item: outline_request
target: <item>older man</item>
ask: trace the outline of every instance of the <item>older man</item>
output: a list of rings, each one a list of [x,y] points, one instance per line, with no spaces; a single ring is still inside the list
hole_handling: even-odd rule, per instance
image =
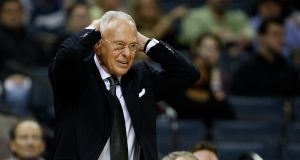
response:
[[[179,91],[192,84],[199,78],[199,72],[176,51],[166,44],[155,39],[150,39],[138,33],[134,20],[127,14],[122,12],[108,11],[99,20],[94,22],[84,30],[72,36],[63,43],[56,56],[49,67],[49,74],[54,93],[56,121],[54,150],[50,159],[97,160],[157,160],[156,131],[155,102],[172,95],[175,91]],[[139,49],[143,49],[149,57],[161,64],[163,71],[156,71],[146,63],[142,63],[132,66],[135,54]]]
[[[197,157],[190,152],[186,151],[176,151],[174,152],[170,153],[166,156],[162,158],[164,159],[161,160],[198,160]]]
[[[209,142],[205,141],[202,142],[198,144],[192,149],[192,153],[199,159],[197,160],[219,160],[218,156],[218,152],[217,149],[214,145]]]
[[[41,127],[36,121],[28,119],[19,122],[11,129],[10,134],[10,142],[9,146],[14,156],[15,157],[10,159],[13,160],[43,160],[42,155],[45,149],[45,144],[43,138],[43,132]]]

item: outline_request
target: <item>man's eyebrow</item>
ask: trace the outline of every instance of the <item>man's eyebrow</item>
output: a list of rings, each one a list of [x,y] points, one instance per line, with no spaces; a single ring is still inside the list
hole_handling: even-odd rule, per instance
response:
[[[115,42],[120,43],[118,42],[122,43],[126,43],[126,42],[119,40],[116,40],[112,42]]]
[[[120,43],[129,44],[131,45],[132,44],[139,44],[136,42],[127,43],[124,41],[120,40],[116,40],[112,42],[116,43]]]
[[[116,40],[112,42],[124,42],[125,44],[125,41],[120,40]]]

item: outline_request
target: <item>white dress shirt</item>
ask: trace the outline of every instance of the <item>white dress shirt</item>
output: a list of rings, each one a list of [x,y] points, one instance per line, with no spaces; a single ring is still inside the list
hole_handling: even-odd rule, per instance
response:
[[[125,122],[127,139],[128,151],[129,160],[137,160],[139,159],[134,158],[139,156],[139,147],[136,142],[135,132],[132,125],[131,118],[127,109],[127,107],[123,96],[122,93],[120,85],[117,85],[116,88],[116,95],[119,100],[122,107],[124,118]],[[111,89],[110,88],[110,84],[108,79],[107,78],[111,76],[110,74],[105,71],[101,65],[101,63],[98,59],[96,55],[95,54],[94,58],[96,65],[105,84],[107,90]],[[109,160],[110,158],[110,140],[108,139],[106,144],[103,149],[98,159],[99,160]],[[118,77],[118,78],[121,83],[121,77]]]
[[[127,139],[128,151],[128,156],[129,160],[139,160],[140,158],[140,147],[136,140],[135,132],[133,127],[132,125],[131,118],[126,105],[124,98],[122,94],[121,86],[117,84],[116,89],[116,93],[117,97],[119,100],[122,107],[125,122]],[[110,74],[105,71],[101,64],[96,55],[94,55],[94,60],[96,65],[105,84],[107,90],[111,89],[110,88],[110,84],[108,79],[107,78],[111,76]],[[99,160],[110,160],[110,139],[108,139],[98,159]],[[150,48],[154,46],[158,43],[159,43],[156,39],[152,39],[148,44],[146,48],[146,54],[150,49]],[[121,77],[118,77],[118,78],[121,84]]]

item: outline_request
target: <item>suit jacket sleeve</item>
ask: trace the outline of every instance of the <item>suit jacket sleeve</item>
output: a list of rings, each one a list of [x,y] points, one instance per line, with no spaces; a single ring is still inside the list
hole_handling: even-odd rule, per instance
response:
[[[82,77],[83,66],[83,62],[86,57],[92,52],[94,45],[100,40],[101,36],[99,31],[85,29],[73,35],[64,41],[58,50],[55,58],[51,62],[49,68],[49,77],[51,82],[54,89],[54,92],[62,94],[66,94],[67,91],[72,92],[79,84]]]
[[[154,46],[148,51],[147,55],[153,60],[159,63],[164,71],[158,71],[151,69],[154,74],[155,78],[154,87],[154,92],[156,97],[156,101],[158,101],[167,98],[175,93],[182,91],[189,86],[193,85],[200,77],[200,72],[193,66],[191,62],[186,59],[183,55],[168,45],[163,42],[160,42]]]

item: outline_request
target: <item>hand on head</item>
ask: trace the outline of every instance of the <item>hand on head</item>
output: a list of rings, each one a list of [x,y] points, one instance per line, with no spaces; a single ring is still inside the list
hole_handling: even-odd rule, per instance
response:
[[[137,40],[141,50],[142,52],[146,43],[150,38],[145,36],[138,31],[137,32]],[[97,20],[93,20],[92,22],[88,27],[94,28],[101,33],[100,21],[98,18]]]
[[[100,21],[98,18],[97,20],[93,20],[92,22],[88,27],[94,28],[98,31],[100,31]]]
[[[139,32],[137,32],[137,40],[141,50],[143,51],[144,48],[146,43],[150,38],[149,38],[145,36]]]
[[[112,75],[121,76],[127,73],[134,61],[136,52],[143,50],[145,45],[149,38],[145,36],[138,32],[134,20],[130,16],[123,12],[111,11],[107,12],[98,20],[93,21],[89,27],[95,28],[100,31],[101,37],[98,43],[96,43],[94,48],[95,52],[103,67],[108,73]],[[137,44],[140,47],[136,47]]]

